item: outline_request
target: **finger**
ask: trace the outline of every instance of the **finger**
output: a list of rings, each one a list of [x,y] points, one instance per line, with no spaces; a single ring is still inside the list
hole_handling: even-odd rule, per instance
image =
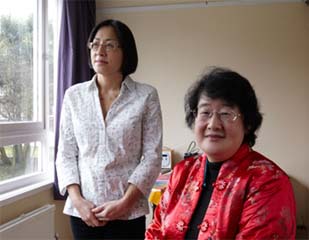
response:
[[[91,227],[95,227],[94,223],[93,225],[92,222],[88,222],[90,221],[86,222],[85,222],[87,226]]]
[[[94,214],[95,213],[100,212],[104,210],[104,206],[99,206],[94,208],[91,210]]]
[[[106,208],[104,208],[100,211],[92,211],[92,212],[96,217],[97,218],[109,218],[109,216],[108,216],[110,212],[110,210]]]
[[[110,219],[109,218],[97,216],[97,219],[100,221],[110,221]]]
[[[92,216],[91,216],[86,220],[82,220],[90,227],[94,227],[99,226],[99,222],[95,215],[93,213]]]
[[[100,213],[95,213],[94,216],[100,221],[108,221],[111,219],[103,212],[98,212]]]
[[[94,216],[92,220],[92,224],[95,226],[99,226],[100,224],[98,219]]]

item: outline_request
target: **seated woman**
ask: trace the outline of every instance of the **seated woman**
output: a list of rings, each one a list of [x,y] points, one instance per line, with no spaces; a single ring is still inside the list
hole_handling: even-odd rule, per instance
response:
[[[201,155],[184,159],[175,166],[166,189],[155,211],[153,220],[146,231],[146,239],[295,239],[296,225],[296,214],[293,190],[288,175],[273,162],[261,154],[252,149],[255,143],[257,131],[261,125],[262,119],[254,89],[246,78],[231,70],[220,68],[213,68],[189,89],[185,99],[186,124],[194,131],[197,144],[203,152]]]

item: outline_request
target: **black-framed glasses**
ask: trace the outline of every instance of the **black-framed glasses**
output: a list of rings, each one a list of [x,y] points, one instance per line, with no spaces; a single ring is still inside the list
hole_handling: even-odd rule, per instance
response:
[[[96,40],[94,41],[89,43],[88,48],[94,51],[98,51],[101,46],[106,52],[116,51],[115,50],[120,47],[120,45],[117,40],[109,40],[104,42],[96,41]]]
[[[231,123],[236,121],[241,115],[240,113],[237,113],[232,110],[225,110],[213,111],[201,109],[200,109],[196,111],[193,111],[194,116],[195,116],[197,121],[206,122],[207,122],[212,118],[214,114],[216,114],[220,121],[226,123]]]

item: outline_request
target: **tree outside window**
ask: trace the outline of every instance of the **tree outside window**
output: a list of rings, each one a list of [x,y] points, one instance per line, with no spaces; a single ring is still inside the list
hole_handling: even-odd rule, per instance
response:
[[[9,144],[0,142],[0,182],[17,177],[43,171],[42,155],[43,145],[46,145],[45,136],[48,123],[44,122],[50,119],[43,114],[52,114],[52,107],[46,111],[44,103],[49,102],[53,103],[53,84],[49,88],[45,88],[49,75],[53,83],[53,56],[53,36],[49,35],[50,40],[45,43],[51,51],[44,54],[49,65],[45,66],[44,58],[40,59],[40,56],[44,51],[41,39],[45,39],[46,31],[53,32],[51,24],[45,29],[38,15],[39,11],[43,11],[44,8],[39,9],[38,5],[39,1],[33,0],[20,1],[10,0],[6,4],[1,4],[0,17],[0,140],[3,134],[1,130],[5,130],[6,126],[10,126],[10,130],[5,133],[7,139],[17,139]],[[40,127],[28,129],[26,124],[35,124]],[[45,94],[49,99],[41,97]],[[41,0],[45,4],[48,0]],[[15,130],[15,126],[22,131]],[[43,31],[39,28],[41,23]],[[46,95],[45,89],[49,89]]]

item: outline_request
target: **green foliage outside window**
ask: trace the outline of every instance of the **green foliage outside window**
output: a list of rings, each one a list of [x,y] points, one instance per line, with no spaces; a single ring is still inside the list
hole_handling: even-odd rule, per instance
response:
[[[0,122],[10,122],[33,121],[33,98],[34,94],[33,77],[33,17],[29,16],[26,20],[21,21],[10,16],[1,16],[0,19],[0,102]],[[20,145],[4,146],[0,147],[0,181],[4,179],[8,176],[12,177],[24,174],[27,169],[31,164],[33,157],[31,153],[36,147],[29,144],[18,144]],[[37,167],[35,163],[32,167]],[[34,171],[31,168],[29,172]]]

